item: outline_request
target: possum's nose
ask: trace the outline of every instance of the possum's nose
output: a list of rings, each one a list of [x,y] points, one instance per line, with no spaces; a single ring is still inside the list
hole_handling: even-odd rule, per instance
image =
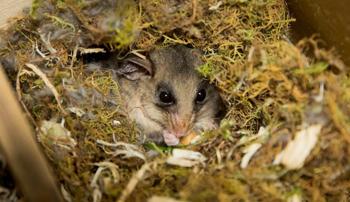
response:
[[[163,135],[165,143],[170,146],[171,145],[175,145],[179,144],[180,140],[179,139],[184,136],[188,135],[194,118],[190,115],[183,115],[181,117],[178,113],[175,113],[170,115],[169,124],[169,128],[168,128],[163,131]]]
[[[189,115],[187,115],[181,116],[176,113],[171,116],[171,126],[169,132],[171,133],[178,138],[188,135],[187,134],[192,121],[192,117]]]

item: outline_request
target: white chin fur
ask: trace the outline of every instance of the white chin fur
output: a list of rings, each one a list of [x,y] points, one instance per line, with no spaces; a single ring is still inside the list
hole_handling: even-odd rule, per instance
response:
[[[198,131],[202,131],[211,130],[218,128],[218,124],[212,119],[211,119],[207,118],[209,119],[204,119],[197,121],[194,125],[194,129]]]

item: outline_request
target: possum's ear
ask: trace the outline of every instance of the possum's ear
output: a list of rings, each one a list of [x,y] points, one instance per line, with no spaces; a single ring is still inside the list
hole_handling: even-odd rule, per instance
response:
[[[136,56],[130,56],[123,61],[121,65],[117,70],[116,72],[117,74],[126,78],[130,80],[137,80],[142,78],[143,77],[149,77],[153,75],[154,69],[153,71],[153,66],[150,60]]]

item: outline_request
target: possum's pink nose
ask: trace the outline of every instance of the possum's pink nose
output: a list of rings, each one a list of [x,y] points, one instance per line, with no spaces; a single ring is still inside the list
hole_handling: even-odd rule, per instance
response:
[[[171,121],[170,128],[166,130],[164,130],[163,135],[165,143],[170,146],[171,145],[175,145],[179,144],[180,141],[179,140],[180,138],[187,135],[188,133],[189,126],[191,121],[189,116],[185,116],[182,118],[177,114],[172,114],[170,121]]]
[[[185,136],[187,134],[189,126],[191,121],[190,118],[181,118],[176,114],[172,116],[172,129],[171,127],[170,132],[174,134],[175,136],[179,138]]]
[[[178,144],[179,144],[180,140],[178,140],[182,137],[187,135],[187,133],[185,132],[172,132],[165,130],[163,133],[164,140],[167,145],[170,146],[174,146]]]

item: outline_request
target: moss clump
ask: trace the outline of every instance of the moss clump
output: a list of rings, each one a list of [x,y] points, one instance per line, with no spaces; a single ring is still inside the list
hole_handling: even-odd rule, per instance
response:
[[[102,194],[102,201],[116,201],[117,197],[131,201],[144,201],[154,195],[166,196],[191,201],[279,201],[288,200],[292,197],[300,197],[304,200],[325,201],[337,201],[347,198],[349,186],[350,127],[350,84],[349,71],[337,57],[335,53],[319,48],[315,37],[292,44],[288,41],[288,24],[294,20],[289,17],[283,0],[229,0],[225,1],[207,0],[166,1],[162,0],[148,1],[144,0],[130,1],[115,0],[109,1],[53,1],[34,1],[30,15],[18,21],[8,30],[2,34],[4,40],[0,44],[0,60],[12,81],[15,89],[34,126],[40,128],[42,120],[61,122],[77,142],[75,148],[63,152],[42,143],[46,154],[50,159],[58,180],[74,201],[92,201],[98,194]],[[155,158],[142,146],[138,145],[137,130],[120,108],[119,88],[111,73],[85,64],[84,59],[94,57],[93,53],[102,51],[92,47],[103,47],[105,51],[113,51],[121,58],[130,50],[146,51],[158,46],[165,46],[170,44],[183,44],[203,50],[205,64],[197,70],[218,86],[229,107],[228,112],[219,130],[206,132],[201,143],[186,147],[200,152],[208,158],[205,165],[189,169],[165,165],[164,160],[173,148],[162,148],[150,143],[147,148],[162,154]],[[304,124],[323,123],[323,127],[315,147],[307,158],[304,167],[291,172],[281,166],[272,164],[277,154],[292,140],[294,135]],[[247,168],[242,169],[240,165],[245,149],[252,143],[260,143],[261,147],[252,159]],[[58,103],[43,79],[26,67],[27,63],[34,65],[46,75],[57,91],[63,103]],[[262,136],[256,136],[259,130],[266,130]],[[66,114],[60,109],[59,104],[66,110]],[[142,177],[133,178],[135,173]]]

